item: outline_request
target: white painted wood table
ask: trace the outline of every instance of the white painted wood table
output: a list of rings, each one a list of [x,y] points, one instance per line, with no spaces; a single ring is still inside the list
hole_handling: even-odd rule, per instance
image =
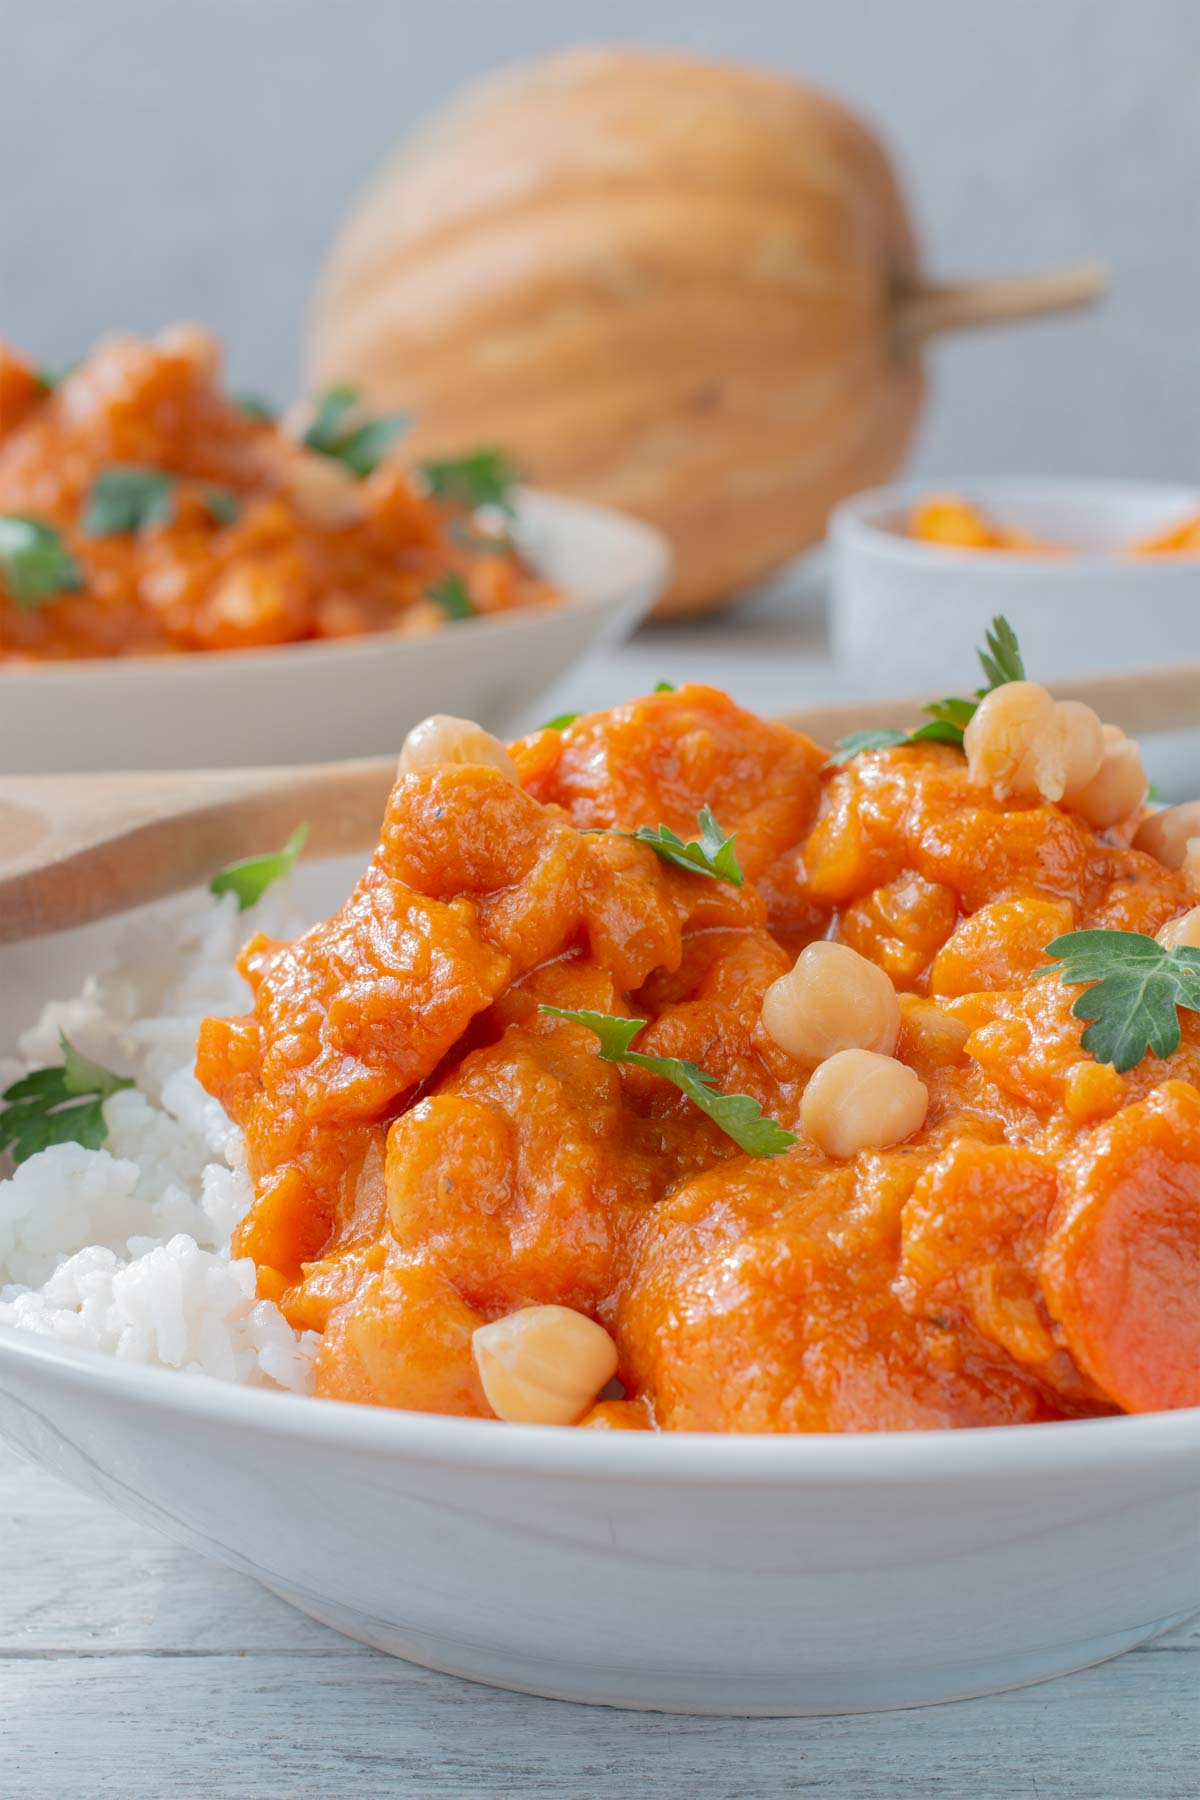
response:
[[[239,1575],[183,1551],[0,1454],[0,1797],[4,1800],[161,1800],[178,1795],[230,1800],[400,1796],[423,1800],[506,1800],[511,1795],[576,1800],[638,1800],[650,1793],[700,1800],[767,1800],[790,1792],[863,1800],[1196,1800],[1200,1790],[1200,1620],[1117,1661],[1044,1686],[942,1708],[850,1718],[741,1721],[618,1713],[497,1692],[385,1658],[321,1628]],[[820,628],[811,611],[774,602],[743,615],[736,632],[715,624],[650,635],[593,663],[559,687],[547,711],[602,704],[652,685],[656,677],[715,679],[763,711],[782,710],[836,691],[821,665]]]
[[[406,1800],[638,1800],[649,1793],[698,1800],[770,1800],[790,1792],[860,1800],[1196,1800],[1200,1762],[1200,1620],[1116,1661],[1043,1686],[941,1708],[846,1718],[742,1721],[613,1712],[494,1691],[386,1658],[316,1625],[243,1577],[175,1547],[39,1473],[0,1459],[0,1792],[10,1800],[162,1800],[183,1795],[225,1800],[398,1796]]]

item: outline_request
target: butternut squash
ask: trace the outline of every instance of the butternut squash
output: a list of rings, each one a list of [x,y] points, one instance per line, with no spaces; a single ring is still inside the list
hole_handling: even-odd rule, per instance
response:
[[[408,407],[416,421],[409,448],[416,457],[453,454],[479,442],[503,445],[538,484],[623,509],[660,526],[675,544],[676,576],[663,610],[681,612],[716,606],[821,537],[830,508],[846,494],[885,479],[900,465],[923,403],[922,344],[932,333],[1082,303],[1104,285],[1097,271],[958,288],[924,283],[910,219],[888,156],[871,131],[834,100],[785,78],[672,54],[620,48],[563,53],[487,80],[468,91],[388,165],[354,211],[327,261],[314,311],[308,372],[315,387],[354,382],[375,405]]]

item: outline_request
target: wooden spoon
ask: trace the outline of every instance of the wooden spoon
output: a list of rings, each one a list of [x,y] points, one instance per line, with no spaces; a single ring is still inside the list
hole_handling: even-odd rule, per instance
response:
[[[372,849],[395,774],[394,757],[273,769],[0,777],[0,942],[11,942],[83,924],[208,881],[216,870],[232,860],[280,848],[298,824],[308,822],[307,857],[322,857]],[[1057,696],[1082,699],[1132,735],[1200,725],[1200,664],[1054,685]],[[828,745],[853,730],[913,724],[920,716],[919,697],[813,706],[788,717],[788,722]]]

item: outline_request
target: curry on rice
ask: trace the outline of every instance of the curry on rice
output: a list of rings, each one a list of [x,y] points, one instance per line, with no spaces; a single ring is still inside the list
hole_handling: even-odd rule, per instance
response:
[[[1200,893],[1172,815],[1148,815],[1137,747],[1084,709],[1056,702],[1016,669],[942,731],[847,748],[839,762],[788,726],[756,719],[715,689],[693,685],[540,730],[508,749],[467,723],[433,719],[409,738],[372,863],[341,910],[291,944],[255,938],[242,955],[254,1011],[203,1026],[197,1073],[245,1132],[257,1199],[234,1241],[294,1327],[318,1331],[315,1392],[374,1405],[605,1428],[812,1432],[998,1425],[1200,1404],[1200,1015],[1181,1003],[1174,1047],[1094,1054],[1082,1043],[1094,989],[1070,978],[1070,958],[1125,945],[1189,993]]]

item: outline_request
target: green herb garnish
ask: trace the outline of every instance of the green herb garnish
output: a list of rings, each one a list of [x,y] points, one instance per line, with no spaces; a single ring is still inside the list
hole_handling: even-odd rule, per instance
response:
[[[21,515],[0,515],[0,573],[11,600],[20,610],[29,610],[41,602],[62,594],[80,591],[84,584],[80,566],[54,528],[37,519]]]
[[[137,465],[114,465],[97,476],[90,487],[82,528],[90,537],[132,534],[148,526],[169,524],[174,515],[177,477],[165,471]],[[220,484],[203,483],[197,488],[200,502],[219,525],[229,526],[239,518],[241,503],[234,491]]]
[[[174,478],[161,470],[130,464],[117,464],[103,471],[92,481],[81,527],[89,537],[131,534],[147,526],[170,523],[174,509]]]
[[[277,408],[266,398],[251,392],[239,392],[232,395],[233,404],[246,417],[256,422],[266,424],[274,424],[278,415]]]
[[[633,831],[624,831],[612,828],[587,828],[584,834],[601,834],[621,836],[649,847],[663,860],[688,872],[723,881],[740,888],[745,880],[735,849],[736,832],[726,835],[707,804],[698,814],[699,840],[685,841],[667,825],[641,826]]]
[[[1053,961],[1036,972],[1039,976],[1057,974],[1066,985],[1091,984],[1070,1009],[1075,1018],[1091,1021],[1082,1036],[1082,1045],[1097,1061],[1111,1064],[1120,1073],[1135,1067],[1149,1049],[1156,1057],[1167,1058],[1178,1049],[1181,1039],[1179,1007],[1200,1013],[1200,947],[1166,948],[1150,936],[1116,929],[1092,929],[1069,933],[1055,939],[1045,949]]]
[[[446,618],[453,621],[463,620],[475,616],[476,610],[465,584],[461,577],[453,573],[448,573],[425,589],[426,597],[440,607]]]
[[[992,626],[985,636],[985,649],[977,653],[988,685],[977,692],[976,698],[982,698],[989,692],[1007,683],[1026,680],[1026,672],[1016,634],[1006,618],[1000,615],[993,619]]]
[[[673,692],[677,691],[676,684],[664,679],[658,681],[655,685],[653,692],[656,693]]]
[[[117,1076],[79,1053],[64,1034],[59,1032],[64,1063],[35,1071],[9,1086],[1,1097],[5,1107],[0,1113],[0,1151],[10,1150],[14,1164],[20,1164],[38,1152],[58,1143],[75,1142],[89,1149],[98,1149],[108,1136],[102,1106],[113,1093],[135,1086],[131,1079]]]
[[[476,509],[492,506],[511,518],[516,511],[512,491],[522,478],[522,471],[500,449],[481,448],[457,458],[430,460],[417,465],[433,499]]]
[[[835,752],[829,759],[827,767],[842,766],[861,753],[895,747],[910,741],[908,733],[903,730],[894,728],[879,728],[856,731],[839,740]]]
[[[239,497],[229,488],[215,484],[206,484],[201,492],[200,497],[202,503],[215,521],[222,526],[229,526],[235,523],[240,515],[241,505]]]
[[[42,392],[46,394],[52,393],[80,367],[80,363],[78,359],[61,365],[42,365],[35,370],[35,378]]]
[[[328,391],[319,399],[316,416],[304,435],[303,442],[307,448],[339,462],[360,479],[371,474],[409,425],[408,416],[399,412],[372,419],[363,419],[360,414],[360,396],[358,390],[349,386],[339,386]]]
[[[997,616],[986,635],[985,648],[977,653],[988,685],[977,690],[972,699],[948,698],[932,702],[922,709],[928,721],[910,731],[884,728],[855,732],[840,740],[826,767],[841,767],[862,752],[931,741],[944,742],[962,749],[965,729],[976,711],[980,700],[996,688],[1009,682],[1025,680],[1026,674],[1017,638],[1004,616]]]
[[[647,1023],[644,1019],[618,1017],[588,1010],[573,1011],[543,1004],[538,1011],[579,1024],[595,1034],[600,1044],[599,1054],[602,1060],[638,1066],[671,1082],[747,1153],[762,1157],[780,1155],[797,1141],[796,1135],[763,1114],[761,1104],[749,1095],[720,1093],[713,1078],[704,1073],[696,1064],[677,1058],[648,1055],[630,1050],[630,1044]]]
[[[243,912],[258,902],[273,883],[292,874],[308,837],[308,827],[305,823],[297,827],[281,851],[235,861],[218,872],[209,883],[209,892],[218,897],[231,892],[237,897],[238,912]]]

